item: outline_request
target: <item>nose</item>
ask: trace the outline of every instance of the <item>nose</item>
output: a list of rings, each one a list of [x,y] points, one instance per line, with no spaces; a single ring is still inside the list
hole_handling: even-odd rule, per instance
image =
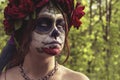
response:
[[[52,33],[51,32],[51,37],[55,37],[53,38],[57,39],[57,37],[61,34],[57,31],[59,30],[54,29]]]

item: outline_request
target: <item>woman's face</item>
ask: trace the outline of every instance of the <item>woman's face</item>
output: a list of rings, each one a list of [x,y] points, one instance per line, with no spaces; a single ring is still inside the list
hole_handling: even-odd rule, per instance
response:
[[[34,49],[36,51],[40,54],[44,54],[55,55],[60,54],[61,51],[64,45],[65,39],[65,22],[63,16],[61,12],[54,8],[49,8],[49,10],[47,5],[46,7],[45,7],[39,12],[36,24],[35,29],[32,34],[32,40],[30,50]]]

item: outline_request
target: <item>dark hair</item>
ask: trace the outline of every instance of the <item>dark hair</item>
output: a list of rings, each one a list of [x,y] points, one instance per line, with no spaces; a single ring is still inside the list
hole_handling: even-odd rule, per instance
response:
[[[34,30],[34,26],[36,21],[35,20],[31,18],[31,19],[27,21],[22,21],[24,22],[22,26],[19,30],[15,31],[15,33],[14,37],[19,45],[19,46],[16,50],[16,52],[15,52],[13,57],[12,58],[8,63],[6,66],[7,68],[5,69],[11,68],[18,65],[23,63],[25,55],[26,55],[27,52],[28,54],[30,44],[32,40],[32,31]],[[65,31],[66,29],[65,33],[65,37],[66,35],[65,40],[65,47],[63,47],[67,49],[67,53],[66,56],[67,54],[66,58],[63,63],[65,63],[68,59],[70,52],[68,42],[68,33],[69,29],[68,28],[68,24],[69,22],[67,17],[66,14],[65,15],[63,9],[58,5],[60,4],[57,4],[53,1],[51,1],[54,6],[58,9],[60,10],[63,15],[66,22],[66,24],[65,29],[66,27]]]

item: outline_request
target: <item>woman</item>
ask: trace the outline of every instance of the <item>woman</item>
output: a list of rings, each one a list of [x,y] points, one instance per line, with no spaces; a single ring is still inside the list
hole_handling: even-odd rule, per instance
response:
[[[67,35],[72,25],[76,27],[78,29],[81,23],[79,20],[84,14],[83,9],[85,8],[80,6],[78,3],[74,9],[74,0],[23,0],[9,0],[8,6],[6,7],[4,12],[5,16],[4,24],[6,33],[10,35],[11,35],[10,41],[8,43],[4,49],[1,55],[0,60],[0,67],[2,72],[0,78],[0,80],[89,80],[84,74],[77,72],[71,70],[59,64],[55,61],[55,56],[59,55],[61,52],[63,48],[67,47],[68,53],[69,56],[69,49],[67,42]],[[5,71],[2,71],[4,67]],[[68,56],[67,56],[66,60],[67,60]]]

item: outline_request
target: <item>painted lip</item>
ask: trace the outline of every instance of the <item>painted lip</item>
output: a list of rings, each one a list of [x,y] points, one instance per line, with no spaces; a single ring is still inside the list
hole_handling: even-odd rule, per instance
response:
[[[43,42],[41,42],[45,45],[56,44],[57,44],[61,45],[62,44],[57,41],[53,41],[51,42],[47,42],[49,43]]]
[[[46,53],[50,55],[56,55],[60,54],[61,50],[58,48],[50,49],[52,48],[42,48],[42,50]]]

